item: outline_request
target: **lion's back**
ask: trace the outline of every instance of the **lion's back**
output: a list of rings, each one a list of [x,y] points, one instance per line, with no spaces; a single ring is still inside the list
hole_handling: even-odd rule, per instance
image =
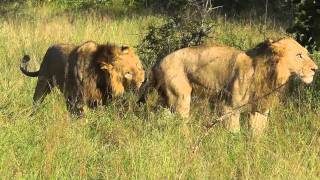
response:
[[[154,76],[158,79],[163,79],[165,82],[167,78],[171,78],[175,76],[184,76],[188,78],[190,83],[195,84],[214,89],[220,89],[231,75],[233,70],[236,57],[243,52],[239,50],[230,47],[220,46],[202,46],[198,47],[190,47],[181,49],[174,52],[168,55],[160,61],[154,66],[153,71]]]
[[[236,55],[243,52],[239,50],[231,47],[223,46],[200,46],[198,47],[189,47],[181,49],[180,49],[169,54],[155,64],[155,67],[159,67],[163,69],[177,68],[179,66],[183,66],[187,68],[191,68],[187,66],[192,66],[197,67],[195,66],[199,64],[214,63],[220,61],[219,63],[227,63],[228,60],[232,59],[232,56]]]
[[[70,44],[57,44],[48,48],[48,49],[43,59],[42,68],[47,71],[49,71],[53,69],[59,69],[62,67],[64,67],[72,50],[76,47],[75,46]]]
[[[57,44],[48,48],[48,49],[43,59],[43,61],[40,68],[40,72],[39,76],[43,76],[47,78],[51,79],[56,82],[59,86],[63,86],[63,85],[65,81],[65,72],[68,59],[69,56],[72,51],[75,47],[74,45],[70,44]]]

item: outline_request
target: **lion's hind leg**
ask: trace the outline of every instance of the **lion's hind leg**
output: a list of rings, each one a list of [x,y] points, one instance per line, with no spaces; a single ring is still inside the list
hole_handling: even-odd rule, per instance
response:
[[[180,78],[175,78],[171,80],[165,88],[167,97],[167,102],[168,106],[172,108],[184,118],[185,118],[189,117],[190,109],[191,98],[191,94],[192,88],[187,79],[179,77]]]
[[[233,110],[233,108],[229,106],[224,106],[224,114],[225,118],[223,120],[224,127],[230,131],[230,132],[234,133],[238,133],[240,130],[240,112],[236,110]]]
[[[39,77],[37,83],[35,90],[34,96],[33,97],[33,101],[34,105],[38,105],[42,103],[45,97],[51,92],[52,85],[53,84],[49,82],[47,78],[41,77]]]
[[[267,113],[265,114],[263,114],[256,112],[251,114],[250,113],[249,126],[251,130],[253,138],[254,137],[258,137],[264,132],[268,125],[268,117]]]

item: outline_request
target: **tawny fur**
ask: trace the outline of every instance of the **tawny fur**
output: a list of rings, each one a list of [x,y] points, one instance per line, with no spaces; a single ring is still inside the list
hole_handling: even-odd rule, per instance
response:
[[[192,47],[181,49],[170,54],[160,61],[155,64],[152,70],[152,77],[150,81],[146,86],[145,91],[141,98],[143,100],[146,96],[150,87],[156,88],[166,101],[167,106],[178,112],[183,117],[189,117],[191,98],[191,92],[196,95],[199,91],[205,91],[208,96],[212,96],[212,99],[216,99],[216,103],[224,102],[224,113],[231,113],[228,117],[224,119],[225,126],[232,131],[239,131],[240,127],[239,118],[240,112],[233,110],[239,107],[250,102],[249,112],[251,113],[250,124],[253,130],[257,129],[262,132],[266,126],[266,117],[273,100],[277,99],[277,94],[275,93],[258,101],[254,101],[258,98],[287,82],[290,76],[294,74],[301,78],[305,83],[312,83],[314,72],[318,67],[310,58],[307,50],[291,38],[284,38],[274,42],[269,40],[246,52],[241,51],[230,47],[217,46],[205,47]],[[264,127],[256,127],[260,125]],[[252,104],[251,102],[257,102]]]
[[[82,114],[84,104],[90,107],[94,107],[99,104],[103,104],[111,97],[121,95],[127,87],[132,85],[138,89],[144,80],[144,71],[141,63],[138,57],[129,46],[117,46],[112,44],[100,45],[94,42],[90,41],[78,46],[62,44],[56,45],[49,48],[44,58],[39,71],[35,72],[28,72],[27,67],[28,56],[25,56],[20,70],[27,76],[38,76],[38,81],[34,96],[34,103],[37,104],[41,103],[47,94],[56,86],[64,93],[66,99],[68,110],[72,113],[78,115]]]

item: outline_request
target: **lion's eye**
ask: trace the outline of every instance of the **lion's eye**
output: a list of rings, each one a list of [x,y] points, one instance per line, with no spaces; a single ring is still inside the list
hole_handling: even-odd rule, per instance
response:
[[[127,79],[129,79],[129,80],[133,78],[133,74],[130,72],[126,72],[128,73],[125,73],[124,77]]]
[[[303,57],[302,53],[298,53],[300,54],[297,54],[297,57],[301,59],[303,59]]]

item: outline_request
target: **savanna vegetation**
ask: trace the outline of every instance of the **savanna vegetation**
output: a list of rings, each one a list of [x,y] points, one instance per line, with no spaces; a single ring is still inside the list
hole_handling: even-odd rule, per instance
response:
[[[173,8],[150,3],[159,1],[118,0],[102,1],[10,1],[0,1],[0,154],[0,179],[137,179],[316,179],[320,176],[320,116],[319,75],[312,85],[306,86],[293,79],[288,94],[280,105],[272,109],[269,129],[259,140],[252,139],[247,129],[246,116],[242,116],[243,128],[239,134],[232,134],[219,124],[207,131],[204,125],[218,117],[209,107],[208,100],[194,97],[191,117],[186,126],[182,119],[156,103],[156,93],[152,96],[145,106],[137,104],[138,95],[134,92],[126,92],[123,97],[117,98],[106,106],[86,111],[86,116],[82,119],[73,119],[67,111],[63,96],[57,89],[45,99],[44,103],[33,113],[32,100],[36,79],[23,76],[19,69],[20,61],[25,53],[31,56],[30,69],[38,69],[44,54],[49,46],[56,43],[70,43],[79,44],[90,39],[101,43],[112,42],[129,45],[135,47],[146,67],[150,67],[160,55],[148,45],[159,45],[153,47],[163,54],[177,48],[204,43],[223,44],[245,50],[254,46],[268,37],[275,39],[288,35],[286,29],[293,25],[294,15],[297,8],[289,7],[281,1],[274,1],[270,7],[266,23],[264,8],[251,8],[241,12],[242,3],[234,7],[226,6],[226,10],[217,9],[201,24],[204,28],[190,27],[188,32],[199,32],[206,30],[207,34],[198,41],[188,41],[198,37],[183,31],[183,27],[191,25],[180,26],[169,12],[157,12],[154,7],[158,6],[165,10]],[[315,47],[310,49],[315,61],[319,64],[320,56]],[[167,1],[174,5],[182,5],[174,1]],[[146,34],[154,39],[146,39]],[[276,7],[285,9],[279,12]],[[168,44],[162,44],[164,38]],[[282,13],[289,17],[284,19]],[[179,29],[178,33],[170,32]],[[265,3],[255,5],[260,6]]]

